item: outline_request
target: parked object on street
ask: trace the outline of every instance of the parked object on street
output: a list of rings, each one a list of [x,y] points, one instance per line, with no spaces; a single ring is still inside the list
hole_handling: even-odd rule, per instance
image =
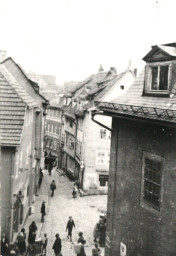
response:
[[[54,196],[54,192],[56,188],[55,180],[54,179],[50,185],[51,195],[52,198]]]
[[[42,224],[44,221],[44,217],[46,214],[46,209],[45,202],[44,200],[41,206],[41,220]]]
[[[77,193],[78,189],[75,183],[74,182],[73,189],[73,193],[72,191],[73,198],[76,198],[77,197]]]
[[[61,240],[58,233],[55,235],[56,239],[53,245],[52,249],[54,250],[55,256],[60,256],[62,246],[61,241]]]
[[[5,234],[5,232],[2,233],[1,242],[1,252],[2,256],[4,256],[8,255],[9,249],[9,241]]]
[[[17,239],[17,243],[20,254],[23,255],[24,254],[26,250],[25,234],[22,229],[21,232],[18,234]]]
[[[41,168],[40,169],[39,178],[38,185],[40,189],[41,183],[42,185],[43,176],[43,172]]]
[[[45,233],[43,238],[42,241],[42,256],[45,255],[46,255],[46,250],[48,242],[47,234]]]
[[[28,244],[29,243],[30,244],[34,244],[35,243],[36,235],[37,227],[35,221],[33,221],[29,227]]]
[[[92,249],[92,256],[101,256],[101,252],[100,248],[99,248],[97,243],[95,243],[95,248]]]
[[[70,236],[70,241],[72,241],[72,234],[73,226],[75,229],[75,224],[72,218],[72,216],[70,216],[68,222],[67,221],[66,231],[66,233],[68,229],[68,234],[67,236],[68,240]]]

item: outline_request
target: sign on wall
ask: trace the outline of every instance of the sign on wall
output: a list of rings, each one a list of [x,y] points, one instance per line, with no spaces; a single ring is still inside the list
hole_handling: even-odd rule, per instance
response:
[[[121,242],[120,245],[120,256],[126,256],[127,249],[125,244]]]

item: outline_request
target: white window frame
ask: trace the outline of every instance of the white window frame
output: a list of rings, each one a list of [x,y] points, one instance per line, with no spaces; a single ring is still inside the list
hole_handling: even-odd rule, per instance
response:
[[[172,65],[170,62],[166,62],[162,63],[160,62],[156,62],[154,63],[148,63],[146,66],[145,80],[146,84],[145,92],[150,93],[168,94],[170,86],[171,71]],[[168,82],[167,89],[165,90],[159,90],[159,81],[160,71],[160,67],[163,66],[168,66]],[[152,69],[153,67],[157,67],[159,71],[158,72],[157,83],[157,87],[158,89],[154,90],[152,90]]]

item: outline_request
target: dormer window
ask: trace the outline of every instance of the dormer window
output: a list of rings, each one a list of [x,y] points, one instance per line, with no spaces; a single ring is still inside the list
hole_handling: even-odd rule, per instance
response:
[[[170,86],[170,81],[171,65],[168,61],[168,63],[162,63],[156,62],[158,63],[148,63],[146,66],[145,76],[145,80],[144,95],[149,96],[160,96],[167,97],[169,96]]]
[[[150,68],[151,70],[151,90],[154,91],[167,91],[168,89],[168,76],[169,66],[167,65],[163,66],[155,66]]]

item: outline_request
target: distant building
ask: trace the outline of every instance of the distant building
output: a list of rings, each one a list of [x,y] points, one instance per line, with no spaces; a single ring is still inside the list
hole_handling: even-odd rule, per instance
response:
[[[46,107],[48,103],[46,99],[38,93],[37,85],[28,79],[22,69],[16,64],[12,58],[7,58],[0,66],[0,90],[1,96],[0,111],[1,121],[0,125],[1,159],[1,230],[4,230],[11,241],[15,240],[17,234],[23,225],[31,210],[32,205],[35,199],[35,195],[37,192],[39,168],[43,166],[43,152],[44,122]]]
[[[58,168],[62,168],[63,166],[62,162],[64,158],[63,154],[64,150],[64,148],[63,150],[65,138],[64,133],[64,129],[63,112],[65,108],[64,107],[64,97],[60,96],[50,101],[50,105],[47,110],[47,113],[45,127],[45,165],[47,169],[49,167],[47,166],[50,162],[55,163]]]
[[[172,44],[152,46],[152,50],[142,59],[147,63],[145,69],[139,76],[129,89],[126,94],[110,102],[100,102],[98,106],[100,111],[105,115],[112,116],[112,127],[109,186],[107,220],[106,248],[105,252],[106,256],[126,255],[151,256],[172,256],[176,255],[176,185],[176,94],[176,43]]]
[[[98,125],[93,122],[91,113],[95,106],[95,102],[105,97],[112,100],[115,94],[115,96],[123,94],[126,89],[131,85],[134,80],[135,76],[132,70],[128,70],[120,74],[116,74],[116,69],[112,68],[107,72],[102,71],[87,78],[76,87],[72,92],[72,100],[69,106],[64,113],[65,117],[65,132],[66,140],[64,149],[67,155],[67,161],[66,170],[74,179],[79,180],[80,185],[87,194],[107,193],[109,172],[110,139],[111,138],[111,134],[109,130]],[[97,118],[101,120],[103,119],[106,126],[111,127],[111,118],[101,116]],[[123,90],[121,87],[123,84]]]

